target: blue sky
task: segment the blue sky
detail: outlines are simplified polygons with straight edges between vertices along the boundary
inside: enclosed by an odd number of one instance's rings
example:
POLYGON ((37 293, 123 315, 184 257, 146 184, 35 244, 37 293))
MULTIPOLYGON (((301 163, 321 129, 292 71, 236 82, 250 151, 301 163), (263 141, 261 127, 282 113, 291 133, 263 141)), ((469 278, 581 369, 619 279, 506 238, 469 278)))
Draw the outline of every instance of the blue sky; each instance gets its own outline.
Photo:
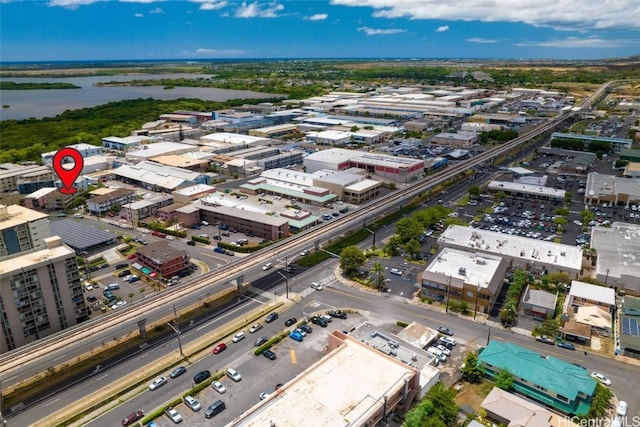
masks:
POLYGON ((167 59, 252 58, 427 58, 592 59, 626 56, 640 53, 640 0, 286 0, 264 1, 204 0, 165 1, 155 0, 0 0, 0 61, 109 60, 127 59, 144 60, 167 59))

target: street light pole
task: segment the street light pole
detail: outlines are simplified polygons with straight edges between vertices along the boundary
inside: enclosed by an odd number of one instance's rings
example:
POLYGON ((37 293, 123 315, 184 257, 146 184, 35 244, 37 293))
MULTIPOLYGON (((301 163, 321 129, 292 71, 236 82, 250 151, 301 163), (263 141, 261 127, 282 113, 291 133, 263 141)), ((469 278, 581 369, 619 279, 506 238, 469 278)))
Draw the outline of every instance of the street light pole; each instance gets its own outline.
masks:
POLYGON ((452 276, 450 274, 447 287, 446 298, 446 307, 445 312, 448 313, 449 302, 450 294, 450 289, 452 276))
POLYGON ((366 228, 365 229, 365 230, 372 234, 372 247, 375 251, 376 245, 376 232, 371 230, 372 229, 366 228))
POLYGON ((476 295, 475 303, 474 316, 474 321, 476 318, 477 311, 478 305, 478 298, 480 290, 480 285, 477 286, 476 295))
POLYGON ((180 335, 181 333, 178 328, 171 323, 170 322, 166 324, 175 332, 178 339, 179 348, 180 354, 183 356, 181 357, 185 357, 185 355, 184 355, 181 343, 180 335))

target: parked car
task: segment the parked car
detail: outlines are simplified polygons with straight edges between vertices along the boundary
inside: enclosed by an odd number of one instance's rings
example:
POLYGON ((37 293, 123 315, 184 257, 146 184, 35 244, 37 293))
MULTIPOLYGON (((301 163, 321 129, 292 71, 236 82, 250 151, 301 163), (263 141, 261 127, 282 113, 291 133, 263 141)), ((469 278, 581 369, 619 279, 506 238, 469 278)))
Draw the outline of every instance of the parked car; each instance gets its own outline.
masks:
POLYGON ((122 426, 128 426, 141 419, 144 417, 144 411, 141 410, 133 412, 126 417, 122 419, 122 426))
POLYGON ((223 411, 226 407, 225 403, 223 401, 219 400, 212 404, 208 407, 204 414, 205 418, 209 419, 223 411))
POLYGON ((213 350, 213 354, 218 354, 223 351, 226 350, 227 347, 225 343, 219 343, 213 350))
POLYGON ((242 377, 241 376, 236 370, 232 368, 228 368, 225 372, 227 376, 233 380, 233 381, 237 382, 241 381, 242 377))
POLYGON ((234 336, 232 339, 233 342, 236 343, 242 340, 246 337, 246 333, 243 331, 241 331, 234 335, 234 336))
POLYGON ((130 272, 129 268, 118 273, 118 277, 121 278, 127 276, 131 274, 131 270, 130 272))
POLYGON ((170 378, 174 379, 187 372, 186 368, 184 366, 180 366, 176 368, 170 373, 170 378))
POLYGON ((450 344, 453 346, 456 346, 457 343, 455 339, 451 338, 448 336, 443 336, 439 338, 439 340, 450 344))
POLYGON ((272 312, 265 318, 265 322, 268 323, 270 323, 278 319, 279 316, 277 312, 272 312))
POLYGON ((268 341, 268 337, 266 336, 262 336, 254 341, 254 346, 257 347, 258 347, 264 344, 268 341))
POLYGON ((123 268, 127 268, 129 265, 126 263, 120 263, 115 266, 115 269, 118 270, 123 268))
POLYGON ((454 335, 453 331, 446 327, 441 326, 439 327, 438 328, 438 332, 449 336, 453 336, 454 335))
POLYGON ((198 400, 191 396, 185 396, 184 399, 185 406, 189 407, 192 411, 196 412, 200 410, 201 408, 200 402, 198 400))
POLYGON ((602 374, 598 372, 592 372, 591 375, 591 377, 597 380, 601 383, 607 386, 610 386, 612 381, 602 374))
POLYGON ((309 325, 305 324, 301 325, 300 324, 299 328, 308 334, 312 332, 313 330, 309 325))
POLYGON ((544 335, 536 337, 536 341, 551 345, 554 345, 555 343, 556 342, 552 339, 544 335))
POLYGON ((226 392, 226 388, 225 387, 221 382, 217 381, 213 381, 211 384, 211 387, 218 392, 218 393, 223 394, 226 392))
POLYGON ((210 371, 206 370, 199 372, 193 377, 193 383, 198 384, 204 381, 210 377, 211 375, 210 371))
POLYGON ((328 322, 324 319, 320 317, 316 316, 314 316, 310 319, 312 323, 317 325, 323 327, 323 328, 328 326, 328 322))
POLYGON ((182 422, 183 419, 179 412, 175 409, 171 407, 170 407, 165 410, 165 413, 173 423, 177 424, 181 422, 182 422))
POLYGON ((196 242, 192 240, 188 241, 185 243, 190 246, 196 246, 196 242))
POLYGON ((326 314, 319 316, 327 322, 327 323, 331 323, 333 319, 332 317, 326 314))
POLYGON ((328 311, 327 314, 328 315, 335 318, 346 319, 347 319, 347 313, 344 312, 339 310, 331 310, 333 311, 328 311))
POLYGON ((390 271, 391 274, 402 276, 403 274, 404 273, 400 270, 396 268, 392 268, 390 271))
POLYGON ((255 323, 257 324, 252 325, 250 329, 249 330, 250 333, 254 333, 261 329, 262 329, 262 325, 259 323, 255 323))
POLYGON ((290 326, 296 323, 297 319, 293 318, 290 318, 285 321, 285 326, 289 327, 290 326))
POLYGON ((277 357, 275 353, 273 351, 269 350, 265 350, 262 354, 262 355, 270 360, 275 360, 277 357))
POLYGON ((574 351, 576 349, 574 344, 564 341, 562 341, 557 343, 557 346, 563 348, 574 351))
POLYGON ((626 401, 621 400, 618 404, 616 410, 616 414, 621 417, 625 417, 627 413, 628 409, 628 405, 626 401))
POLYGON ((166 384, 167 384, 167 378, 163 376, 161 376, 153 380, 149 386, 149 390, 155 390, 160 387, 166 384))
POLYGON ((291 333, 290 331, 289 337, 296 341, 300 342, 303 341, 303 337, 301 333, 296 331, 292 331, 291 333))

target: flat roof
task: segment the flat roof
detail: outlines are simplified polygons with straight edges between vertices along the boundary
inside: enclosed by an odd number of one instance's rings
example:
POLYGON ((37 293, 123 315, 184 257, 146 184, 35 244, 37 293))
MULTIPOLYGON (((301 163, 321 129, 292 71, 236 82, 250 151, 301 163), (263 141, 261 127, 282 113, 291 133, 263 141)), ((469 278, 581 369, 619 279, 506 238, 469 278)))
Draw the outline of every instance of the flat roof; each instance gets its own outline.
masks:
POLYGON ((501 258, 480 253, 473 253, 450 248, 443 248, 431 261, 424 271, 426 273, 442 274, 444 278, 452 277, 469 284, 476 285, 484 289, 488 288, 501 263, 501 258))
MULTIPOLYGON (((609 227, 592 227, 591 236, 591 246, 597 250, 596 272, 600 276, 608 275, 608 277, 620 279, 626 276, 628 278, 635 278, 635 284, 640 283, 640 263, 639 259, 640 249, 640 225, 619 222, 615 222, 609 227)), ((640 286, 636 285, 635 288, 640 291, 640 286)))
POLYGON ((136 252, 145 256, 153 260, 158 264, 159 264, 183 257, 188 256, 187 252, 183 250, 178 250, 170 246, 168 241, 161 240, 163 241, 152 242, 145 246, 139 246, 136 251, 136 252))
POLYGON ((113 241, 117 238, 117 235, 111 233, 103 230, 97 227, 91 226, 69 219, 63 219, 61 220, 51 221, 49 225, 50 227, 51 235, 55 235, 60 236, 65 244, 77 250, 85 250, 88 248, 113 241))
POLYGON ((28 198, 36 198, 36 199, 47 195, 58 190, 56 187, 45 187, 25 196, 28 198))
POLYGON ((259 137, 234 133, 220 132, 218 133, 214 133, 202 136, 199 140, 206 142, 220 143, 232 145, 247 144, 247 145, 259 143, 270 143, 270 138, 259 137))
POLYGON ((214 206, 201 204, 199 209, 211 212, 215 212, 232 217, 241 217, 245 220, 279 227, 289 222, 288 218, 273 215, 267 215, 266 213, 249 210, 242 207, 220 206, 214 206))
MULTIPOLYGON (((35 210, 18 205, 9 205, 6 206, 8 217, 4 218, 0 217, 0 229, 5 229, 14 227, 18 225, 43 219, 48 217, 48 215, 35 210)), ((1 208, 4 205, 0 205, 1 208)))
POLYGON ((349 185, 345 186, 345 190, 351 191, 358 192, 364 191, 368 189, 383 185, 381 182, 369 179, 364 179, 349 185))
POLYGON ((379 351, 370 348, 346 335, 343 343, 284 387, 253 408, 246 412, 243 419, 230 425, 241 427, 262 427, 273 425, 280 427, 295 427, 308 426, 312 419, 314 426, 335 426, 358 425, 358 420, 367 419, 372 412, 380 409, 384 404, 384 397, 403 387, 405 378, 411 378, 415 373, 414 369, 390 358, 379 351))
POLYGON ((602 302, 611 306, 615 306, 615 290, 612 288, 587 283, 575 280, 572 280, 569 292, 568 291, 569 296, 573 296, 579 298, 583 298, 594 301, 602 302))
POLYGON ((491 231, 456 225, 450 225, 441 235, 437 242, 445 246, 463 248, 476 251, 488 252, 523 260, 528 263, 537 261, 544 264, 555 265, 560 268, 577 272, 581 272, 582 258, 582 249, 579 247, 500 233, 491 231))
POLYGON ((334 130, 324 130, 322 131, 313 131, 307 132, 306 136, 311 137, 320 138, 328 140, 337 141, 345 140, 349 139, 352 133, 344 131, 334 130))
POLYGON ((75 252, 67 246, 61 243, 61 238, 57 236, 54 236, 43 239, 48 247, 44 249, 32 252, 23 252, 16 256, 0 261, 0 273, 3 277, 17 271, 24 269, 36 268, 40 265, 61 259, 69 258, 71 256, 75 256, 75 252))
POLYGON ((564 199, 566 191, 562 189, 558 189, 531 184, 502 181, 491 181, 488 186, 489 189, 496 190, 500 190, 524 193, 534 195, 551 197, 557 199, 564 199))
POLYGON ((178 154, 170 154, 168 155, 164 155, 156 156, 149 159, 152 161, 171 166, 180 167, 197 166, 201 166, 208 163, 208 159, 198 159, 178 154))
POLYGON ((169 153, 177 154, 190 151, 198 151, 198 146, 194 145, 171 142, 156 142, 158 143, 153 143, 141 145, 138 149, 134 149, 126 153, 125 157, 128 158, 130 157, 142 159, 146 159, 157 156, 171 154, 169 153))
POLYGON ((198 184, 176 190, 175 189, 175 193, 180 195, 191 196, 206 192, 212 192, 216 190, 216 187, 204 184, 198 184))
POLYGON ((193 182, 202 174, 188 170, 160 164, 148 161, 143 161, 133 166, 123 165, 113 171, 115 175, 134 180, 158 186, 167 189, 174 189, 186 182, 193 182))

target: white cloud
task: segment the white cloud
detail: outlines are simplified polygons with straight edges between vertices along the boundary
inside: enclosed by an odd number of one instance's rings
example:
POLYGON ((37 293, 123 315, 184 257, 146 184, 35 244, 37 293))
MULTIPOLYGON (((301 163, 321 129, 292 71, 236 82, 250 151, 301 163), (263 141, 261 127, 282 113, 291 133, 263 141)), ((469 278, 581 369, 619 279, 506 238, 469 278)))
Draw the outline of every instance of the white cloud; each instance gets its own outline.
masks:
POLYGON ((442 25, 444 26, 440 26, 434 31, 439 32, 445 32, 449 30, 451 28, 447 25, 442 25))
POLYGON ((557 48, 615 48, 630 45, 637 45, 638 41, 636 40, 610 40, 598 38, 585 38, 570 37, 563 39, 558 39, 542 41, 528 41, 515 44, 518 46, 533 46, 557 48))
POLYGON ((515 5, 513 0, 479 0, 467 1, 462 6, 459 2, 436 0, 331 0, 332 5, 363 6, 373 8, 375 17, 397 18, 402 17, 413 19, 436 19, 456 21, 511 22, 521 22, 538 26, 588 28, 600 29, 617 28, 640 28, 640 1, 633 0, 518 0, 515 5))
POLYGON ((101 0, 50 0, 48 5, 54 7, 58 6, 59 7, 63 7, 71 9, 75 9, 80 6, 87 5, 100 1, 101 0))
POLYGON ((165 13, 163 9, 159 8, 157 8, 150 11, 148 12, 151 14, 163 14, 165 13))
POLYGON ((252 18, 256 17, 267 18, 274 18, 278 16, 277 13, 283 10, 284 6, 275 2, 268 3, 260 5, 257 0, 252 3, 242 2, 241 6, 236 10, 235 17, 242 18, 252 18))
POLYGON ((224 49, 220 50, 216 49, 200 48, 195 51, 195 54, 202 56, 223 56, 227 57, 232 56, 238 56, 246 54, 246 51, 242 50, 232 49, 224 49))
POLYGON ((305 20, 314 21, 320 21, 325 20, 328 18, 328 14, 324 13, 318 13, 320 14, 316 14, 306 17, 305 16, 305 20))
POLYGON ((483 44, 487 44, 496 43, 499 41, 492 39, 488 39, 480 37, 473 37, 475 38, 470 38, 466 39, 466 41, 474 43, 483 44))
POLYGON ((227 6, 228 2, 225 0, 190 0, 195 3, 199 3, 200 5, 199 9, 202 10, 219 10, 227 6))
POLYGON ((367 27, 360 27, 359 26, 358 31, 364 32, 367 36, 378 35, 389 35, 393 34, 404 33, 405 31, 406 30, 398 29, 375 29, 367 27))
POLYGON ((143 3, 147 4, 156 2, 161 1, 165 1, 163 0, 119 0, 120 2, 127 3, 143 3))
POLYGON ((144 17, 145 16, 141 13, 137 13, 133 15, 135 16, 133 17, 140 18, 144 17))

